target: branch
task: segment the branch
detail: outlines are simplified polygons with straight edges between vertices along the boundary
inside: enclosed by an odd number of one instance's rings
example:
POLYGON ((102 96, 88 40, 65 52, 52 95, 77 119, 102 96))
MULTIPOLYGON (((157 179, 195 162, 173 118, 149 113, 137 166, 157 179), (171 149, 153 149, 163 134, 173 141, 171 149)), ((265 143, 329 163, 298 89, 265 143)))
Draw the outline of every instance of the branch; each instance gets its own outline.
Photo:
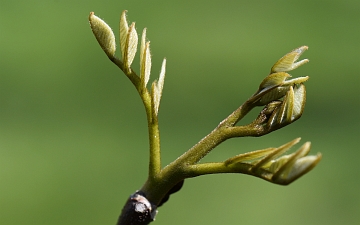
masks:
POLYGON ((151 70, 150 42, 146 38, 146 29, 143 30, 140 45, 140 77, 135 72, 131 66, 137 51, 138 39, 134 21, 129 27, 126 17, 126 10, 120 16, 120 45, 122 59, 118 59, 115 55, 116 46, 115 37, 110 27, 101 19, 90 13, 89 20, 91 28, 101 47, 111 61, 120 68, 133 84, 140 96, 146 111, 148 125, 150 154, 148 178, 142 188, 129 197, 118 220, 118 225, 141 224, 147 224, 154 220, 158 208, 168 200, 170 195, 180 190, 184 183, 184 179, 208 174, 225 173, 239 173, 255 176, 276 184, 287 185, 306 173, 316 166, 321 158, 321 153, 314 156, 307 156, 310 150, 310 142, 306 142, 296 152, 286 155, 282 155, 295 144, 299 142, 300 137, 277 148, 269 148, 241 154, 230 158, 222 162, 205 163, 198 162, 217 146, 229 138, 250 136, 258 137, 284 127, 298 120, 303 113, 306 100, 306 91, 304 83, 309 77, 302 77, 290 79, 291 75, 286 73, 308 62, 308 59, 297 61, 302 53, 309 48, 303 46, 295 49, 278 60, 271 69, 270 74, 261 82, 257 91, 244 103, 226 118, 211 132, 181 156, 162 169, 161 165, 160 144, 160 135, 158 121, 158 116, 165 76, 166 59, 162 64, 159 79, 152 83, 150 92, 147 88, 151 70), (258 117, 249 124, 241 126, 235 125, 255 107, 263 107, 258 117))

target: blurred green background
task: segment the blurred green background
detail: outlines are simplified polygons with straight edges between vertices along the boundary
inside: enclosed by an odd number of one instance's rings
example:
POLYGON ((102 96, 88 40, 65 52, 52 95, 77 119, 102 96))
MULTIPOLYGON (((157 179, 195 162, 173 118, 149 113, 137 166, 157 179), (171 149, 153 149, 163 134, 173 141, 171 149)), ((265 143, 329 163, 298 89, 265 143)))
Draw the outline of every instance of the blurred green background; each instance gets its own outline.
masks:
MULTIPOLYGON (((272 146, 277 147, 297 137, 313 142, 311 154, 322 153, 324 158, 314 170, 289 186, 278 186, 247 175, 211 175, 187 180, 181 192, 177 193, 161 208, 154 224, 339 224, 360 224, 359 138, 359 101, 360 1, 353 0, 321 1, 308 0, 298 1, 141 1, 137 0, 69 1, 20 1, 0 0, 0 224, 16 225, 114 224, 127 197, 142 186, 147 176, 148 146, 146 119, 143 106, 134 88, 118 68, 110 62, 97 43, 89 27, 88 20, 89 12, 93 11, 113 28, 118 39, 118 23, 121 11, 127 9, 129 21, 136 21, 138 34, 146 26, 153 56, 152 79, 157 79, 163 57, 167 57, 167 74, 159 117, 162 145, 163 166, 172 161, 208 133, 223 119, 256 91, 259 84, 279 58, 296 47, 308 44, 309 48, 302 57, 310 59, 310 63, 292 72, 292 76, 310 76, 307 86, 307 103, 303 117, 292 125, 263 137, 232 139, 219 146, 204 161, 219 161, 240 153, 272 146)), ((248 122, 258 114, 254 111, 244 122, 248 122)), ((134 68, 138 70, 136 57, 134 68)))

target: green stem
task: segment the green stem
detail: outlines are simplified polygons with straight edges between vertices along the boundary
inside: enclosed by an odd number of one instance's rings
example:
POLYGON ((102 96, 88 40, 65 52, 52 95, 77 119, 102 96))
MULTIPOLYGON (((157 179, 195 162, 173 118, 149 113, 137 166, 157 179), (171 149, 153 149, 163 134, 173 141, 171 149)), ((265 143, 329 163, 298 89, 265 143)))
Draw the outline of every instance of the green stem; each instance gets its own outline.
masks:
POLYGON ((235 124, 247 114, 255 106, 250 104, 248 101, 241 106, 237 109, 218 125, 211 133, 206 136, 176 160, 173 163, 169 164, 170 169, 174 165, 180 164, 193 165, 199 161, 218 145, 227 139, 233 137, 229 129, 234 128, 235 124))
MULTIPOLYGON (((152 174, 140 190, 147 194, 147 198, 155 204, 159 203, 164 196, 172 187, 183 179, 208 173, 216 173, 221 167, 221 171, 226 172, 231 172, 228 167, 223 166, 223 163, 205 164, 200 164, 197 171, 191 168, 198 166, 196 164, 213 149, 228 138, 234 137, 234 133, 231 130, 239 120, 243 118, 255 105, 251 104, 251 102, 247 101, 224 120, 211 132, 181 156, 161 170, 159 174, 152 174)), ((242 126, 244 136, 249 131, 253 132, 252 128, 245 129, 242 126)), ((153 156, 161 153, 159 152, 152 152, 153 156)), ((151 160, 155 163, 156 157, 151 160)), ((237 135, 240 135, 239 131, 237 135)))
POLYGON ((247 137, 249 136, 253 137, 257 137, 266 134, 265 130, 261 126, 254 124, 250 124, 245 126, 241 126, 229 127, 226 131, 228 136, 232 138, 235 137, 247 137))
POLYGON ((236 123, 242 119, 245 115, 252 110, 255 106, 253 103, 248 100, 249 101, 247 101, 232 113, 223 121, 221 122, 222 126, 233 127, 234 127, 236 123))
POLYGON ((147 89, 142 86, 141 80, 137 74, 130 67, 130 72, 124 68, 124 64, 121 60, 115 57, 109 59, 120 68, 133 84, 136 88, 139 94, 144 105, 147 117, 148 125, 150 153, 149 168, 149 178, 154 179, 159 173, 161 169, 160 143, 160 136, 157 117, 152 110, 152 102, 150 94, 147 89))
POLYGON ((149 179, 156 179, 161 170, 161 162, 160 141, 160 134, 158 125, 158 121, 155 116, 155 118, 151 119, 148 118, 148 127, 149 137, 150 153, 149 158, 150 156, 149 165, 149 179))
POLYGON ((109 58, 113 63, 119 67, 130 80, 134 85, 138 90, 140 86, 140 79, 138 75, 131 69, 131 71, 130 73, 126 70, 122 61, 114 56, 114 57, 109 58))

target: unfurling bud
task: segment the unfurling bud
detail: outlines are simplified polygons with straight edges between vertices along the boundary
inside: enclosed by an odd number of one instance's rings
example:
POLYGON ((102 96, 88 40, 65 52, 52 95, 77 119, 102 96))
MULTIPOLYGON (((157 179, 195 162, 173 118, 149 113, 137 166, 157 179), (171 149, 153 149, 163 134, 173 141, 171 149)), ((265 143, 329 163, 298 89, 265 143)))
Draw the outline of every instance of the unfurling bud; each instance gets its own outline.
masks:
POLYGON ((286 185, 290 183, 308 172, 317 165, 317 164, 321 159, 321 154, 317 154, 316 156, 307 156, 310 150, 311 145, 310 142, 307 142, 301 146, 297 151, 289 155, 286 155, 276 160, 271 161, 270 169, 269 167, 270 172, 274 173, 271 179, 273 182, 286 185), (277 163, 280 162, 282 163, 277 163))
POLYGON ((290 86, 288 90, 285 94, 283 99, 269 102, 261 112, 257 118, 253 123, 264 128, 264 133, 268 133, 283 127, 292 123, 299 119, 303 113, 305 107, 306 97, 306 92, 305 85, 301 84, 299 85, 290 86))
POLYGON ((252 97, 249 101, 259 106, 265 105, 273 101, 279 100, 284 97, 287 92, 289 91, 291 86, 293 87, 303 83, 309 79, 308 76, 290 79, 291 75, 285 72, 295 69, 300 66, 310 61, 306 59, 301 61, 297 62, 296 61, 300 56, 308 47, 303 45, 302 47, 298 48, 287 54, 278 61, 273 67, 270 74, 266 77, 264 79, 259 86, 258 90, 252 97))
POLYGON ((285 72, 293 70, 302 65, 308 62, 310 61, 307 59, 302 60, 298 62, 295 61, 301 56, 301 55, 304 51, 308 49, 308 47, 306 46, 302 46, 292 51, 284 56, 279 60, 275 63, 271 70, 271 73, 281 72, 285 72))
POLYGON ((116 46, 115 38, 114 34, 112 30, 103 20, 98 17, 94 15, 94 12, 91 12, 89 16, 89 20, 92 31, 100 45, 109 58, 113 58, 115 54, 116 46))
MULTIPOLYGON (((257 103, 255 103, 259 106, 262 106, 267 104, 273 101, 279 100, 284 97, 291 87, 295 87, 298 86, 309 79, 308 75, 305 77, 301 77, 283 81, 281 85, 272 85, 267 87, 263 89, 261 89, 261 85, 259 91, 254 95, 253 99, 256 98, 257 103), (256 96, 260 96, 257 99, 256 96), (268 92, 269 89, 273 89, 269 91, 268 92)), ((266 78, 265 78, 263 82, 262 81, 262 85, 266 79, 266 78)), ((271 79, 270 74, 267 78, 269 78, 270 77, 271 79)))
POLYGON ((321 159, 321 154, 314 156, 307 156, 310 150, 310 142, 307 142, 295 152, 291 154, 282 156, 281 155, 300 141, 300 137, 277 148, 271 148, 260 150, 238 155, 229 159, 224 162, 225 166, 232 168, 234 171, 248 167, 248 174, 264 179, 277 184, 287 185, 308 172, 317 165, 317 164, 321 159))

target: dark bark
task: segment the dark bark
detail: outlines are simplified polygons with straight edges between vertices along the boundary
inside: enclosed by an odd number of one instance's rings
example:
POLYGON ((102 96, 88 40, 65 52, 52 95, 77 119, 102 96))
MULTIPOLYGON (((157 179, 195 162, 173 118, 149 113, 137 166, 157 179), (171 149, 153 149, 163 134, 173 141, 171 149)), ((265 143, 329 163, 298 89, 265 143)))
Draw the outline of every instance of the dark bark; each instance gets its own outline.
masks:
POLYGON ((155 220, 155 217, 157 213, 157 208, 164 204, 169 198, 171 194, 179 191, 182 187, 184 183, 184 180, 182 180, 173 187, 165 196, 157 206, 149 201, 146 197, 146 195, 144 192, 138 191, 129 197, 123 208, 120 216, 118 220, 117 225, 146 225, 155 220))
POLYGON ((124 207, 118 220, 117 225, 146 225, 153 221, 154 220, 157 213, 157 206, 148 201, 147 199, 142 192, 138 191, 129 197, 124 207))

